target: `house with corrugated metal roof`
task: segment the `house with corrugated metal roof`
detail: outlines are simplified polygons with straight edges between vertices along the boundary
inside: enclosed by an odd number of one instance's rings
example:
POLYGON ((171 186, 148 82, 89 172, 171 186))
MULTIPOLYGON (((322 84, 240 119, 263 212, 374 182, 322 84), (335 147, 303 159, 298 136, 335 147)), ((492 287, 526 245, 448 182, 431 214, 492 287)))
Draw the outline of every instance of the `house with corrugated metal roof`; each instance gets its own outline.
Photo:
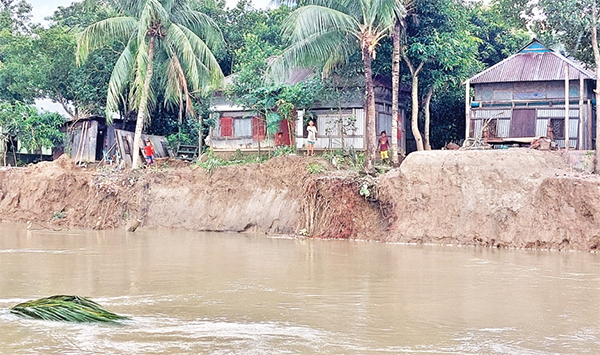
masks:
POLYGON ((499 146, 530 142, 539 137, 552 137, 560 147, 568 146, 577 149, 592 149, 595 141, 593 113, 595 109, 594 90, 596 78, 594 72, 587 69, 580 63, 564 56, 546 47, 537 40, 533 40, 517 53, 469 79, 466 83, 466 137, 471 138, 485 137, 489 143, 499 146))
MULTIPOLYGON (((293 122, 282 120, 279 129, 281 141, 265 141, 266 125, 264 120, 258 117, 255 112, 236 104, 221 91, 216 92, 210 100, 216 124, 212 131, 210 145, 217 151, 255 151, 260 141, 262 148, 271 145, 293 145, 298 149, 304 149, 307 142, 307 121, 312 118, 318 131, 315 150, 334 149, 353 147, 360 152, 366 149, 366 117, 364 107, 364 78, 358 77, 347 80, 336 89, 342 93, 340 100, 324 99, 315 102, 311 110, 298 110, 293 122)), ((377 76, 374 81, 376 108, 376 130, 378 134, 382 131, 391 132, 392 122, 391 105, 392 101, 391 79, 377 76)), ((399 148, 401 152, 406 152, 406 104, 410 90, 405 86, 401 86, 401 97, 399 101, 399 148)), ((314 71, 307 69, 297 69, 291 73, 285 84, 294 85, 308 79, 314 75, 314 71)), ((232 82, 231 76, 225 79, 226 84, 232 82)))

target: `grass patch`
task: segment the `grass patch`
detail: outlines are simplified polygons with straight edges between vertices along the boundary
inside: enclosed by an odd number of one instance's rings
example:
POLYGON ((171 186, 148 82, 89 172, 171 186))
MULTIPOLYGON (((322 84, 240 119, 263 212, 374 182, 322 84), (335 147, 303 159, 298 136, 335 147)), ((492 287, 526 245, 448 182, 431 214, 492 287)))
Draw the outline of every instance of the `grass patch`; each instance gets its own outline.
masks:
POLYGON ((322 165, 316 162, 314 163, 308 164, 306 167, 308 173, 313 174, 317 174, 325 172, 328 169, 322 165))
POLYGON ((366 159, 365 154, 361 152, 357 152, 354 147, 349 147, 349 148, 333 150, 326 151, 322 156, 339 169, 346 169, 358 171, 363 171, 366 159))
POLYGON ((202 168, 210 175, 218 168, 223 166, 238 165, 253 163, 260 163, 268 160, 268 156, 264 155, 245 154, 238 149, 229 159, 224 159, 219 157, 215 155, 211 147, 206 153, 206 157, 203 161, 199 161, 196 165, 202 168))

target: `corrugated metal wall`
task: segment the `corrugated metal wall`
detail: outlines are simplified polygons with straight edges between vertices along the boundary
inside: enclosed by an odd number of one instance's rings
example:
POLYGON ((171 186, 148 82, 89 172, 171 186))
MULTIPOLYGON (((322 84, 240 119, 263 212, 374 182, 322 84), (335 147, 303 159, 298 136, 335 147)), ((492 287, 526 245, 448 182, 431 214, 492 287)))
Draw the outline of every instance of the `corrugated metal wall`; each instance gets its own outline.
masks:
MULTIPOLYGON (((493 118, 497 119, 496 130, 496 136, 499 138, 507 138, 510 134, 510 126, 512 110, 508 109, 501 110, 495 109, 483 109, 479 110, 474 110, 472 114, 474 118, 472 119, 473 133, 477 139, 481 136, 483 124, 486 119, 493 118)), ((564 119, 564 107, 557 107, 555 108, 541 108, 536 110, 536 124, 535 135, 539 137, 546 136, 549 122, 550 119, 564 119)), ((569 127, 570 147, 576 147, 579 134, 579 108, 569 109, 570 120, 569 118, 569 127)), ((564 140, 557 139, 556 141, 559 146, 564 147, 564 140)), ((587 111, 584 111, 584 123, 587 119, 587 111)))

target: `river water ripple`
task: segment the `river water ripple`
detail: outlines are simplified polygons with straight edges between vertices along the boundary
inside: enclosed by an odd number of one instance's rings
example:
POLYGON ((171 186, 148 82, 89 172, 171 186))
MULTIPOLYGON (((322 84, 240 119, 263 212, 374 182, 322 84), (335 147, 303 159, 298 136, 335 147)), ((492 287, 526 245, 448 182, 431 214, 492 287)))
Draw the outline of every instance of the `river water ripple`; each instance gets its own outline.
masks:
POLYGON ((0 223, 0 354, 532 354, 600 354, 600 255, 584 253, 487 249, 462 247, 401 245, 346 241, 300 240, 257 235, 139 230, 135 234, 118 231, 72 232, 29 231, 18 225, 0 223), (69 324, 23 319, 9 313, 8 308, 19 302, 56 294, 76 294, 89 297, 111 310, 132 318, 120 325, 69 324))

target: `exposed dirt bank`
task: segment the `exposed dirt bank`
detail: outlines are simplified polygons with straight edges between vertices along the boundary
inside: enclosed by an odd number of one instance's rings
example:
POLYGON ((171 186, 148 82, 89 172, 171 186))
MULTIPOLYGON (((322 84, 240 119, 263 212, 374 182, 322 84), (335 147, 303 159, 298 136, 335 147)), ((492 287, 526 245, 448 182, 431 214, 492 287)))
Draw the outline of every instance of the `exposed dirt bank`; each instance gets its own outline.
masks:
POLYGON ((379 219, 377 208, 358 194, 359 188, 352 174, 344 173, 313 175, 308 173, 307 165, 317 163, 327 167, 327 161, 290 156, 271 159, 267 163, 222 167, 218 168, 210 175, 200 168, 194 169, 177 161, 166 162, 171 168, 123 173, 105 172, 77 167, 65 156, 52 163, 40 163, 31 167, 0 170, 0 219, 6 221, 34 223, 36 228, 93 228, 97 229, 126 228, 140 221, 142 226, 153 228, 179 228, 212 231, 252 231, 287 234, 305 233, 317 237, 342 238, 384 238, 389 222, 379 219))
POLYGON ((310 174, 306 165, 318 163, 333 170, 325 161, 293 156, 275 158, 265 163, 217 168, 212 175, 176 161, 166 162, 171 167, 159 170, 117 173, 76 167, 68 158, 63 157, 52 163, 41 163, 31 167, 0 170, 0 220, 33 223, 35 228, 93 228, 97 229, 126 228, 139 220, 142 226, 153 228, 182 228, 196 230, 306 234, 316 237, 373 239, 389 241, 445 243, 485 246, 593 250, 600 248, 600 181, 596 176, 572 174, 565 159, 554 153, 517 149, 500 151, 439 151, 410 154, 400 168, 381 176, 373 189, 373 181, 350 172, 332 171, 322 174, 310 174), (370 186, 371 200, 367 200, 358 193, 363 186, 370 186))
POLYGON ((600 178, 587 174, 573 173, 562 156, 554 153, 523 149, 511 149, 499 151, 445 151, 414 153, 409 155, 400 168, 381 177, 381 184, 398 217, 391 230, 389 241, 440 243, 510 247, 591 250, 600 249, 600 178))

